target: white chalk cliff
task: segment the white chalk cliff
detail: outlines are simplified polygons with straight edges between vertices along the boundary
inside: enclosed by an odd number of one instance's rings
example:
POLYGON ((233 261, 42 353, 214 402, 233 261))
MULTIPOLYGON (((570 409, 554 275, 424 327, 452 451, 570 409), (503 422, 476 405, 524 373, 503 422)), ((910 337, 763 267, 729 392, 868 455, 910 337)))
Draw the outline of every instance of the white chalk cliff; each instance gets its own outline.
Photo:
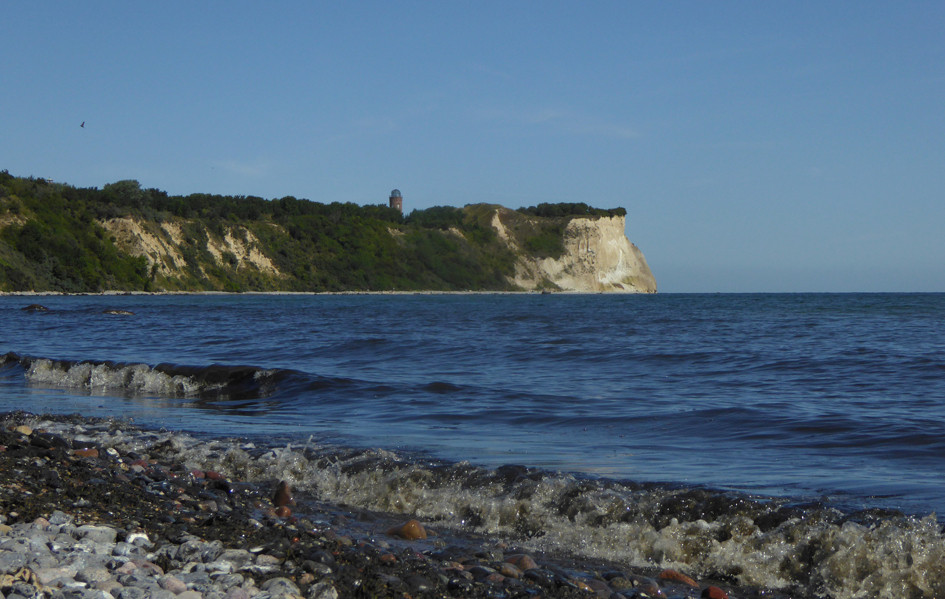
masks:
POLYGON ((628 239, 625 233, 625 216, 603 217, 574 217, 568 223, 563 232, 564 251, 560 257, 536 257, 518 247, 513 236, 509 234, 500 217, 502 209, 498 209, 491 223, 502 239, 506 240, 519 255, 512 283, 526 290, 546 289, 552 286, 562 291, 589 292, 655 293, 657 289, 656 281, 641 250, 628 239))
MULTIPOLYGON (((574 217, 559 219, 535 217, 495 205, 479 205, 466 208, 478 212, 484 225, 490 225, 515 257, 514 272, 507 280, 512 286, 528 291, 656 293, 656 282, 641 251, 625 235, 625 216, 574 217), (549 229, 561 234, 562 251, 552 258, 526 248, 530 237, 549 229)), ((145 257, 150 273, 164 279, 173 290, 183 284, 173 282, 187 275, 188 264, 184 257, 186 251, 195 252, 194 246, 182 229, 189 221, 177 219, 154 222, 125 217, 106 220, 100 223, 112 236, 118 246, 131 255, 145 257)), ((205 277, 208 269, 225 268, 255 272, 277 281, 287 278, 266 254, 267 249, 249 229, 240 225, 227 226, 223 235, 204 229, 203 242, 197 249, 206 251, 206 258, 194 267, 205 277)), ((463 232, 454 227, 443 234, 463 238, 463 232)), ((392 227, 390 234, 396 236, 403 234, 392 227)))

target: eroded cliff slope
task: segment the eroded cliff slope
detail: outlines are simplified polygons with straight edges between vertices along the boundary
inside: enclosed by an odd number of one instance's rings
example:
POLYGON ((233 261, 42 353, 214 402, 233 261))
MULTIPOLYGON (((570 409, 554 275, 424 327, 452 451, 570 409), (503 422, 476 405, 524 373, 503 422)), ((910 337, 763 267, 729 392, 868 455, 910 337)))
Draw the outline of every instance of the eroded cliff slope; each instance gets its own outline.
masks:
MULTIPOLYGON (((572 217, 549 224, 549 219, 528 216, 502 207, 490 206, 492 217, 488 225, 497 233, 497 240, 514 258, 513 268, 504 276, 511 288, 533 291, 652 293, 657 291, 656 281, 641 250, 629 241, 625 233, 625 217, 572 217), (560 238, 560 251, 544 252, 531 247, 530 241, 543 232, 560 238)), ((185 258, 194 240, 184 233, 187 224, 168 222, 150 223, 127 218, 115 218, 100 223, 112 234, 121 249, 131 255, 146 258, 150 271, 160 278, 163 287, 180 288, 170 282, 184 280, 193 269, 185 258)), ((285 279, 286 275, 277 268, 269 255, 275 248, 263 246, 252 232, 242 227, 229 227, 221 234, 202 230, 197 237, 203 239, 204 264, 197 266, 200 277, 206 277, 221 269, 250 271, 276 279, 285 279)), ((455 241, 471 242, 468 232, 452 227, 438 233, 455 241)), ((395 240, 404 234, 396 229, 390 229, 395 240)), ((471 206, 466 209, 474 212, 478 207, 471 206)))
POLYGON ((503 208, 497 208, 491 224, 518 256, 512 281, 517 287, 530 290, 551 289, 575 292, 602 292, 655 293, 657 289, 656 281, 641 250, 628 239, 625 233, 625 216, 599 217, 572 217, 560 230, 562 250, 558 255, 547 256, 537 255, 518 237, 510 232, 505 222, 520 220, 523 216, 503 208))

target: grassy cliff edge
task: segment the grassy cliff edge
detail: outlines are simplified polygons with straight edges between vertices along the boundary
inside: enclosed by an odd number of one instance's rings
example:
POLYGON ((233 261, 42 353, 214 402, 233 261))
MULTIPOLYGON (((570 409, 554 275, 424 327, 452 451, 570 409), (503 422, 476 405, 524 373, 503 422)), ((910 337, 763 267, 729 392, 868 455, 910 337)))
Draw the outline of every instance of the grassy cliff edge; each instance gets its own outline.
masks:
POLYGON ((631 247, 623 233, 624 209, 600 210, 581 204, 545 204, 517 211, 486 204, 416 210, 405 216, 390 207, 334 203, 324 204, 291 197, 269 200, 256 197, 197 194, 176 197, 127 179, 98 188, 79 188, 42 179, 16 177, 0 171, 0 291, 73 292, 129 291, 527 291, 541 289, 583 291, 656 291, 646 263, 639 286, 622 271, 616 286, 593 284, 593 268, 597 251, 576 237, 588 237, 588 223, 607 223, 631 247), (562 278, 561 269, 582 270, 584 279, 562 278), (557 265, 550 276, 542 274, 547 265, 557 265))

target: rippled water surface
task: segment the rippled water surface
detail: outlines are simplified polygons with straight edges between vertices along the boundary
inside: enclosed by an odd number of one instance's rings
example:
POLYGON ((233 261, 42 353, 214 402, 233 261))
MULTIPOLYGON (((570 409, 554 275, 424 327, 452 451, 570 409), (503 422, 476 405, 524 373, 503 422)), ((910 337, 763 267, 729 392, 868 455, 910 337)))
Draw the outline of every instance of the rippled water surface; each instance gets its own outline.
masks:
POLYGON ((945 294, 672 295, 649 296, 573 295, 275 295, 0 297, 0 352, 12 354, 0 369, 0 409, 133 417, 138 424, 213 435, 324 442, 351 447, 374 447, 494 467, 510 463, 623 481, 659 481, 807 500, 824 498, 842 507, 891 507, 911 513, 945 512, 945 294), (147 378, 157 372, 165 383, 188 377, 197 386, 161 386, 147 378), (23 311, 31 303, 42 303, 48 312, 23 311), (133 375, 126 365, 158 367, 133 375), (129 310, 133 315, 104 314, 107 309, 129 310))

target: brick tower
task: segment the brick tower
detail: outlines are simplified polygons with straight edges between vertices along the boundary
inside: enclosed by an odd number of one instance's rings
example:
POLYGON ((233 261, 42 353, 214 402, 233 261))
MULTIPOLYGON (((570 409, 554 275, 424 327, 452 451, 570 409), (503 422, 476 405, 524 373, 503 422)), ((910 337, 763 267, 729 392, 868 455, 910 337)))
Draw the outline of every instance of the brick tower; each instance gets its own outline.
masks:
POLYGON ((389 199, 389 206, 396 209, 402 213, 403 211, 403 200, 401 192, 397 188, 391 191, 389 199))

